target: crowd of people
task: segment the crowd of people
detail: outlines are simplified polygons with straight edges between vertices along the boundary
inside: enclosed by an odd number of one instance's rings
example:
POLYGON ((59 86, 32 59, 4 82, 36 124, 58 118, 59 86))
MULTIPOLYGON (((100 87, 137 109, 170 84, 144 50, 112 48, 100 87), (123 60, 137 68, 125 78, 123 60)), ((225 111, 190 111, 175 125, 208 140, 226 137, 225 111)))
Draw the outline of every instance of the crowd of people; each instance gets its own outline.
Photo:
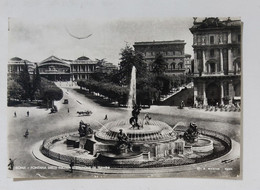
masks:
POLYGON ((239 112, 241 111, 241 107, 240 107, 239 103, 234 103, 223 105, 224 104, 219 105, 217 102, 215 105, 204 105, 200 103, 201 104, 194 104, 194 106, 192 107, 199 109, 204 109, 206 111, 218 111, 233 112, 231 111, 236 112, 236 111, 239 112))

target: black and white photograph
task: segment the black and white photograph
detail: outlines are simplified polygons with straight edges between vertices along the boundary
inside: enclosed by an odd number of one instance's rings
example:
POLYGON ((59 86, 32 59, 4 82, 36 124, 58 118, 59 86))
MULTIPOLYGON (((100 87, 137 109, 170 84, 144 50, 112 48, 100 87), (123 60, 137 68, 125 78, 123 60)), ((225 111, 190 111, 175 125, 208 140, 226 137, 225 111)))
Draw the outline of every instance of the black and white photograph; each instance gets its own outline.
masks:
POLYGON ((133 1, 105 0, 53 1, 11 0, 1 3, 6 9, 0 13, 2 25, 0 29, 2 35, 0 47, 3 54, 0 75, 1 90, 0 115, 1 130, 0 147, 2 154, 0 162, 1 173, 0 182, 0 189, 63 189, 145 189, 201 189, 260 189, 258 179, 258 128, 259 123, 258 86, 259 65, 257 44, 259 44, 259 17, 260 2, 224 1, 207 2, 202 0, 196 2, 173 0, 151 1, 147 0, 133 1))
POLYGON ((236 178, 241 176, 240 160, 241 124, 241 78, 242 70, 241 64, 242 22, 240 18, 226 17, 192 17, 190 18, 177 18, 130 20, 125 19, 108 21, 68 20, 37 21, 9 18, 9 49, 10 59, 8 63, 8 126, 9 176, 17 178, 27 178, 78 177, 82 178, 105 177, 188 177, 236 178), (30 44, 35 53, 22 48, 25 43, 30 44))

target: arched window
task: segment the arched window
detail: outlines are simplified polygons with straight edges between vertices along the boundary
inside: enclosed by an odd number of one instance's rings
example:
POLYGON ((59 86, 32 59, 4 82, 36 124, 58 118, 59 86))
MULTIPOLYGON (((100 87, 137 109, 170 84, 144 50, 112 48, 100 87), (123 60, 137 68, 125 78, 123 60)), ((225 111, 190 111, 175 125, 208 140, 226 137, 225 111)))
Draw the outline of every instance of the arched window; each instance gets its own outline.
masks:
POLYGON ((175 65, 177 65, 173 62, 172 64, 171 62, 171 70, 174 70, 175 69, 175 65))
POLYGON ((211 61, 207 63, 207 71, 208 73, 212 73, 212 74, 217 72, 217 64, 215 62, 211 61))
POLYGON ((183 69, 183 63, 181 62, 182 63, 178 63, 178 69, 183 69))
POLYGON ((234 70, 234 74, 240 74, 241 72, 241 66, 240 59, 236 59, 233 63, 234 70))

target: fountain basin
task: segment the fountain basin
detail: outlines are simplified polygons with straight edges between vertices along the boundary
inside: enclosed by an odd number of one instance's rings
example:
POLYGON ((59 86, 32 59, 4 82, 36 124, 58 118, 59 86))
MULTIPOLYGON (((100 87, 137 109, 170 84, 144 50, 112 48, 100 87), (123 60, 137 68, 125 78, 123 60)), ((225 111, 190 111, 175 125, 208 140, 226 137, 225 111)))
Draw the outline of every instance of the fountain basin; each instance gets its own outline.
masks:
POLYGON ((128 120, 119 120, 121 121, 116 121, 108 123, 101 128, 95 135, 95 137, 98 141, 108 143, 108 142, 112 143, 118 141, 117 135, 118 135, 120 129, 122 129, 124 133, 128 136, 129 141, 130 141, 134 144, 145 143, 151 143, 158 142, 156 143, 173 141, 177 139, 177 134, 170 126, 163 122, 155 120, 151 120, 150 119, 149 124, 144 125, 139 129, 133 129, 128 120))
POLYGON ((214 149, 213 145, 213 141, 207 138, 203 138, 199 137, 197 142, 191 143, 187 143, 187 145, 191 145, 192 147, 192 151, 197 152, 208 152, 213 150, 214 149))

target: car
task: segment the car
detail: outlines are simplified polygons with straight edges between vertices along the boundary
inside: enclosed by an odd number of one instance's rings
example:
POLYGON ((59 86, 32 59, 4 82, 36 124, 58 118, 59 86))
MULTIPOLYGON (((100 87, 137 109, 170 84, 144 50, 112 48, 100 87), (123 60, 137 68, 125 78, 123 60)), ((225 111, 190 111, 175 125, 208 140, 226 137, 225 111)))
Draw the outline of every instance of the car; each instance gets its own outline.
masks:
POLYGON ((63 105, 64 104, 68 104, 69 103, 68 99, 64 99, 63 105))

